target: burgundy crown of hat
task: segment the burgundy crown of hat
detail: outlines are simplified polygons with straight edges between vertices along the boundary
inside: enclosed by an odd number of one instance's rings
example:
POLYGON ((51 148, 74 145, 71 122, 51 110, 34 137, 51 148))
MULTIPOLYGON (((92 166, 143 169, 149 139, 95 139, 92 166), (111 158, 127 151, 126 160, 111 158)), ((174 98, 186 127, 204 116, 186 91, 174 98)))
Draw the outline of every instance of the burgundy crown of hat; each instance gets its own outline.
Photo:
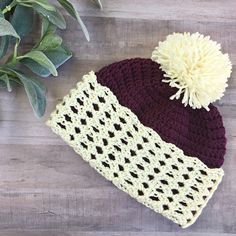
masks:
POLYGON ((169 97, 176 92, 176 88, 171 88, 168 84, 161 82, 164 78, 164 74, 160 68, 160 65, 150 59, 145 59, 138 58, 134 59, 129 59, 118 62, 105 67, 96 73, 99 83, 110 88, 116 96, 121 104, 131 109, 138 117, 143 124, 152 128, 167 142, 173 143, 184 151, 186 155, 196 156, 210 168, 219 167, 223 164, 226 147, 225 129, 223 125, 222 118, 218 110, 214 105, 210 105, 210 112, 203 109, 192 109, 190 106, 184 107, 180 100, 170 100, 169 97))

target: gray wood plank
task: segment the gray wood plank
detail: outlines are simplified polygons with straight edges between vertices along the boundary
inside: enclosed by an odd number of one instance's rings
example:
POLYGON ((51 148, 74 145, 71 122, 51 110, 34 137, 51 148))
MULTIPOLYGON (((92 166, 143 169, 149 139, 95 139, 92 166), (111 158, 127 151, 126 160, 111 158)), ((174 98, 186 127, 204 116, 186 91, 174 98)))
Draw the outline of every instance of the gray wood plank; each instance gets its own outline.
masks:
MULTIPOLYGON (((130 232, 126 231, 120 232, 111 231, 107 232, 102 231, 100 232, 96 232, 68 231, 64 231, 56 230, 58 231, 48 230, 25 230, 19 231, 7 230, 3 230, 1 231, 0 232, 0 236, 189 236, 190 234, 181 232, 182 233, 166 232, 160 232, 130 232)), ((213 233, 191 233, 191 235, 192 236, 232 236, 235 234, 229 234, 221 233, 223 234, 213 233)))
POLYGON ((130 1, 122 0, 116 1, 106 0, 102 0, 104 8, 103 11, 99 11, 90 3, 86 0, 79 0, 81 1, 72 0, 77 6, 77 8, 83 16, 113 17, 120 18, 136 18, 140 19, 177 20, 185 20, 215 22, 235 22, 236 20, 234 9, 236 9, 236 5, 235 1, 229 0, 224 1, 218 0, 214 1, 188 0, 167 0, 163 1, 159 0, 145 0, 145 2, 142 0, 134 0, 130 1))

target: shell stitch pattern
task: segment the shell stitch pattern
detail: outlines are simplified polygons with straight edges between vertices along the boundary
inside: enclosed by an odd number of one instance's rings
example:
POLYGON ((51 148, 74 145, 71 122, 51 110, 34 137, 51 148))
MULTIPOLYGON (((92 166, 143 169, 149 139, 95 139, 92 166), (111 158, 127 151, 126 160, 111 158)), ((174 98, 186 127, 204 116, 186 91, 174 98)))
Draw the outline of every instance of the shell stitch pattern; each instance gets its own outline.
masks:
POLYGON ((56 109, 51 115, 47 123, 55 133, 59 135, 86 161, 101 174, 119 188, 127 193, 136 200, 185 228, 194 223, 221 181, 223 174, 222 168, 214 169, 210 169, 197 158, 184 155, 183 151, 173 144, 164 142, 158 134, 152 129, 145 126, 140 122, 135 114, 129 109, 120 105, 117 99, 113 94, 110 89, 97 83, 96 75, 92 71, 88 74, 83 76, 82 82, 78 82, 76 89, 72 89, 69 95, 65 96, 62 103, 57 105, 56 109))

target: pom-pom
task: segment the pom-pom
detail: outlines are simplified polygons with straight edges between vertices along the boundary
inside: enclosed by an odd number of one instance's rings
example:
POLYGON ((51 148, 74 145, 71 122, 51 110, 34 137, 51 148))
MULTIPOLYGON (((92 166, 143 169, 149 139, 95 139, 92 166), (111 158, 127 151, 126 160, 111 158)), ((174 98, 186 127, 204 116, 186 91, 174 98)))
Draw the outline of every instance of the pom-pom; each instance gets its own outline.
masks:
POLYGON ((189 33, 175 33, 168 36, 164 42, 160 42, 153 52, 152 55, 152 60, 160 64, 160 68, 165 72, 166 79, 162 81, 168 83, 171 87, 175 87, 179 90, 169 99, 177 99, 182 98, 182 102, 185 106, 189 105, 193 108, 200 108, 204 107, 207 111, 210 103, 214 102, 222 97, 227 86, 227 80, 230 76, 232 67, 228 54, 224 54, 220 51, 222 47, 217 42, 210 40, 209 36, 206 37, 198 33, 191 34, 189 33))

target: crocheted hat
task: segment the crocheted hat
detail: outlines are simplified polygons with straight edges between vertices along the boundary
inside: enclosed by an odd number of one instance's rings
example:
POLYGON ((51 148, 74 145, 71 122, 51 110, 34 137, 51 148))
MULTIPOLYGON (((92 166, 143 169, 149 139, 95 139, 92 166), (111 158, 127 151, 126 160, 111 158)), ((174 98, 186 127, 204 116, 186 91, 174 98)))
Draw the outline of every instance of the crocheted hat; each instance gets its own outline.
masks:
POLYGON ((230 75, 232 67, 227 54, 221 54, 220 45, 197 33, 172 34, 153 51, 152 60, 138 58, 121 61, 105 67, 96 73, 91 72, 83 76, 82 81, 77 84, 56 108, 47 122, 54 132, 59 135, 86 161, 102 175, 139 202, 170 219, 184 228, 194 223, 221 181, 223 174, 222 167, 226 142, 225 131, 219 111, 211 103, 221 97, 227 85, 227 79, 230 75))

